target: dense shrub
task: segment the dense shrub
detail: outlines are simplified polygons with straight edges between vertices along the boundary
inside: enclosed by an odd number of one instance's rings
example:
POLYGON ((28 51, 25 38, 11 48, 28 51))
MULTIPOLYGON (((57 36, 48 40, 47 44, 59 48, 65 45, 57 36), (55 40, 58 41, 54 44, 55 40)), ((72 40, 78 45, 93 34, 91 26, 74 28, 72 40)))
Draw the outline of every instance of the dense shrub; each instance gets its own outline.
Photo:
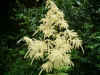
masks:
MULTIPOLYGON (((15 0, 9 0, 11 1, 9 4, 9 18, 7 22, 6 21, 6 19, 2 19, 5 21, 1 21, 7 23, 8 23, 9 28, 1 27, 0 28, 4 30, 0 32, 1 33, 0 38, 1 39, 0 42, 0 74, 3 75, 3 74, 8 75, 30 75, 34 74, 37 75, 37 74, 39 71, 39 69, 35 69, 33 71, 33 67, 37 67, 36 68, 39 66, 39 63, 35 63, 33 65, 31 66, 23 57, 26 52, 25 46, 22 46, 16 45, 17 40, 22 37, 26 35, 30 37, 31 37, 31 35, 37 28, 36 24, 37 25, 39 25, 39 20, 44 17, 45 12, 46 14, 47 9, 44 8, 45 4, 44 5, 45 1, 41 4, 41 1, 39 5, 36 1, 33 5, 26 3, 30 6, 25 6, 25 4, 23 5, 24 2, 20 2, 19 6, 18 3, 15 3, 15 0), (20 5, 21 3, 21 7, 20 5), (34 65, 35 64, 35 66, 34 65)), ((74 68, 73 68, 69 70, 69 74, 74 75, 98 75, 100 71, 100 28, 100 21, 99 23, 100 17, 100 1, 94 0, 54 0, 57 5, 60 9, 64 11, 65 17, 69 24, 71 29, 73 28, 79 34, 80 34, 82 41, 83 39, 84 55, 81 50, 73 50, 72 55, 72 61, 75 63, 74 68)), ((27 1, 29 1, 30 0, 25 0, 27 1)), ((38 35, 41 36, 41 34, 38 35)), ((45 75, 45 72, 44 73, 45 75)))

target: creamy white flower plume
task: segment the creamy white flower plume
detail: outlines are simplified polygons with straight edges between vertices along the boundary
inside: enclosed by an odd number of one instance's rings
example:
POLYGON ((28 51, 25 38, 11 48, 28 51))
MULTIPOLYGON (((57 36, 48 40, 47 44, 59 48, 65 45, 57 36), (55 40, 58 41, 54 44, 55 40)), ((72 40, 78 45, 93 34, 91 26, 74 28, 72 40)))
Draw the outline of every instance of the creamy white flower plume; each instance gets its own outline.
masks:
POLYGON ((24 37, 23 40, 25 40, 28 46, 28 50, 25 56, 25 58, 28 58, 32 60, 31 63, 36 59, 38 60, 40 58, 43 60, 45 60, 45 63, 42 64, 40 73, 39 74, 43 73, 41 72, 43 71, 50 72, 54 69, 60 68, 62 66, 68 66, 73 65, 73 64, 70 58, 71 56, 71 54, 70 53, 73 48, 79 48, 81 47, 82 49, 82 40, 80 40, 78 34, 72 30, 69 30, 68 28, 69 26, 66 20, 64 20, 64 15, 63 13, 56 5, 52 0, 47 0, 46 5, 47 8, 49 9, 47 13, 44 18, 41 19, 42 24, 40 24, 40 25, 35 33, 35 35, 40 31, 44 33, 44 38, 41 40, 37 40, 34 38, 31 39, 27 37, 24 37))

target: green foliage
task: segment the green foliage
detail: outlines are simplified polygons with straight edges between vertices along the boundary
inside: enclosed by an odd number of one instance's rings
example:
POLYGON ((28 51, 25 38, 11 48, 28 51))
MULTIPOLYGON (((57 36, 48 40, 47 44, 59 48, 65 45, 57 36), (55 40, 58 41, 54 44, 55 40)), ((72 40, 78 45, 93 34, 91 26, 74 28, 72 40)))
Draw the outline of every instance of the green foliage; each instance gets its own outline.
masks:
POLYGON ((100 29, 99 31, 100 25, 100 21, 99 23, 100 18, 100 14, 98 14, 98 12, 100 8, 100 6, 98 5, 100 2, 100 1, 82 0, 56 0, 57 5, 63 10, 65 14, 65 18, 67 19, 71 26, 71 28, 73 28, 80 34, 82 39, 83 39, 84 45, 83 43, 84 48, 84 52, 85 52, 83 55, 82 51, 73 51, 72 54, 72 60, 74 61, 75 67, 74 67, 72 72, 69 74, 74 75, 91 75, 89 74, 93 75, 96 75, 100 73, 100 66, 99 68, 100 62, 100 57, 99 59, 100 55, 99 53, 100 51, 100 29))
POLYGON ((19 75, 17 74, 22 75, 33 75, 33 74, 37 75, 38 69, 39 71, 38 66, 39 64, 38 63, 34 63, 34 66, 32 65, 28 65, 30 64, 26 62, 28 61, 25 61, 24 57, 23 59, 25 52, 26 54, 26 48, 25 50, 24 45, 20 47, 19 46, 17 43, 17 41, 18 41, 20 37, 22 37, 26 35, 26 36, 30 36, 32 32, 34 32, 36 28, 36 24, 39 25, 39 22, 38 22, 45 12, 43 11, 45 10, 44 6, 41 7, 37 9, 38 8, 17 8, 19 9, 14 8, 9 10, 9 15, 10 13, 9 20, 10 24, 9 25, 13 26, 14 29, 11 30, 10 28, 9 31, 4 34, 4 33, 1 34, 0 39, 3 39, 1 40, 0 41, 0 51, 1 49, 0 56, 0 75, 19 75), (37 67, 37 69, 32 69, 34 68, 32 67, 37 67))
POLYGON ((21 36, 28 35, 28 36, 32 34, 37 28, 37 25, 39 25, 39 21, 43 16, 44 18, 44 14, 45 12, 44 11, 45 9, 43 5, 42 7, 37 9, 35 8, 22 8, 17 10, 15 19, 17 20, 18 25, 20 29, 19 28, 21 36), (43 8, 44 8, 44 9, 43 10, 43 8))
POLYGON ((45 74, 48 75, 69 75, 66 73, 57 73, 55 74, 45 74))
MULTIPOLYGON (((68 68, 70 70, 69 75, 99 75, 100 73, 100 21, 99 23, 100 17, 100 1, 94 0, 54 0, 57 5, 60 9, 64 11, 65 17, 70 25, 72 29, 73 27, 80 35, 84 43, 83 45, 84 47, 84 53, 85 51, 84 55, 80 49, 80 51, 76 50, 77 51, 73 50, 72 55, 72 59, 75 65, 75 67, 71 69, 68 68)), ((38 71, 39 73, 38 65, 42 62, 36 63, 32 64, 34 65, 29 65, 27 61, 24 59, 23 58, 25 52, 26 54, 26 50, 23 45, 20 49, 18 44, 16 47, 16 42, 19 38, 25 36, 23 35, 30 36, 37 28, 36 24, 37 25, 39 25, 39 22, 38 22, 44 15, 46 11, 47 10, 43 7, 45 6, 38 6, 38 4, 33 5, 33 8, 28 8, 24 6, 21 4, 23 7, 21 8, 20 6, 16 6, 16 3, 11 2, 9 8, 10 6, 9 13, 12 14, 8 17, 10 17, 10 20, 8 26, 10 26, 9 29, 9 31, 0 35, 0 71, 0 75, 35 75, 33 74, 37 75, 38 71), (13 6, 16 7, 13 9, 13 13, 12 10, 13 6), (37 68, 38 69, 34 69, 33 66, 37 68), (37 6, 39 7, 36 7, 37 6)), ((64 67, 64 69, 58 71, 66 72, 64 67)), ((29 2, 26 3, 30 6, 29 2)), ((43 34, 37 34, 40 36, 43 34)), ((47 74, 50 75, 54 75, 52 74, 47 74)), ((5 28, 4 30, 6 31, 5 28)), ((36 37, 38 38, 37 35, 36 37)), ((46 74, 45 72, 44 75, 46 74)), ((67 67, 65 68, 67 69, 67 67)), ((59 74, 61 75, 61 73, 59 74)), ((28 1, 30 0, 27 0, 28 1)))

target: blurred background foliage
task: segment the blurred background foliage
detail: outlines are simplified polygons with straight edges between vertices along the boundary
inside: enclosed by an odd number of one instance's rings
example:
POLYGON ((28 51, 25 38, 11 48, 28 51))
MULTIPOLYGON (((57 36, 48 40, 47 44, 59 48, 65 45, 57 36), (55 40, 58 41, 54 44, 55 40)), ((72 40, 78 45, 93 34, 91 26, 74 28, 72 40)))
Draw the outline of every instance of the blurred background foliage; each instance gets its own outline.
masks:
MULTIPOLYGON (((3 23, 1 27, 0 28, 0 70, 0 75, 38 75, 38 72, 41 70, 37 67, 42 63, 40 62, 34 62, 33 65, 29 65, 31 64, 26 60, 23 58, 27 50, 26 49, 25 45, 21 45, 25 42, 22 42, 22 44, 17 44, 17 41, 24 36, 27 36, 32 37, 32 33, 36 30, 38 25, 40 25, 40 24, 39 20, 44 17, 45 13, 46 15, 47 10, 45 7, 45 0, 9 0, 8 5, 8 17, 3 17, 8 19, 6 20, 1 18, 3 23)), ((70 28, 75 30, 80 36, 83 41, 84 54, 81 50, 73 50, 72 53, 72 61, 74 62, 75 66, 71 68, 65 67, 61 70, 53 72, 52 73, 60 72, 57 74, 46 74, 49 75, 91 75, 99 75, 100 73, 100 1, 98 0, 54 0, 54 1, 60 9, 64 12, 65 16, 65 18, 68 22, 70 26, 70 28)), ((43 75, 46 75, 45 71, 44 73, 43 71, 43 75)), ((38 34, 41 36, 42 38, 42 34, 38 34)), ((5 12, 4 14, 1 15, 5 15, 5 12)))

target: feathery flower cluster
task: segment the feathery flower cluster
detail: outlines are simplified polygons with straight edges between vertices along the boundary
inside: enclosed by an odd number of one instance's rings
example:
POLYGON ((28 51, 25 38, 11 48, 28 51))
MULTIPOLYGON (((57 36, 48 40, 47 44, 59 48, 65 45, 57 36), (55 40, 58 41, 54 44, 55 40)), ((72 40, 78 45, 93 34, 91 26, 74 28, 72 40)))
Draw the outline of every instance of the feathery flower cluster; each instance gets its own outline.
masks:
MULTIPOLYGON (((72 30, 69 30, 68 27, 69 26, 67 22, 67 21, 64 20, 64 15, 62 11, 58 9, 58 8, 55 3, 51 0, 47 0, 46 5, 47 8, 49 9, 46 15, 45 14, 45 18, 41 19, 42 24, 39 26, 36 32, 38 33, 40 31, 44 33, 44 39, 40 40, 36 40, 34 37, 34 40, 27 37, 24 37, 24 39, 26 42, 28 46, 28 50, 25 56, 25 58, 29 58, 33 60, 32 61, 31 64, 34 60, 35 59, 40 59, 40 58, 44 60, 45 58, 46 62, 43 64, 42 64, 40 73, 40 75, 42 71, 50 72, 54 69, 57 69, 61 67, 62 66, 68 66, 73 65, 72 61, 70 59, 71 56, 70 53, 73 48, 78 48, 82 47, 82 40, 80 40, 77 33, 72 30), (56 38, 52 40, 51 37, 56 38)), ((33 34, 36 35, 36 34, 37 33, 33 34)))

